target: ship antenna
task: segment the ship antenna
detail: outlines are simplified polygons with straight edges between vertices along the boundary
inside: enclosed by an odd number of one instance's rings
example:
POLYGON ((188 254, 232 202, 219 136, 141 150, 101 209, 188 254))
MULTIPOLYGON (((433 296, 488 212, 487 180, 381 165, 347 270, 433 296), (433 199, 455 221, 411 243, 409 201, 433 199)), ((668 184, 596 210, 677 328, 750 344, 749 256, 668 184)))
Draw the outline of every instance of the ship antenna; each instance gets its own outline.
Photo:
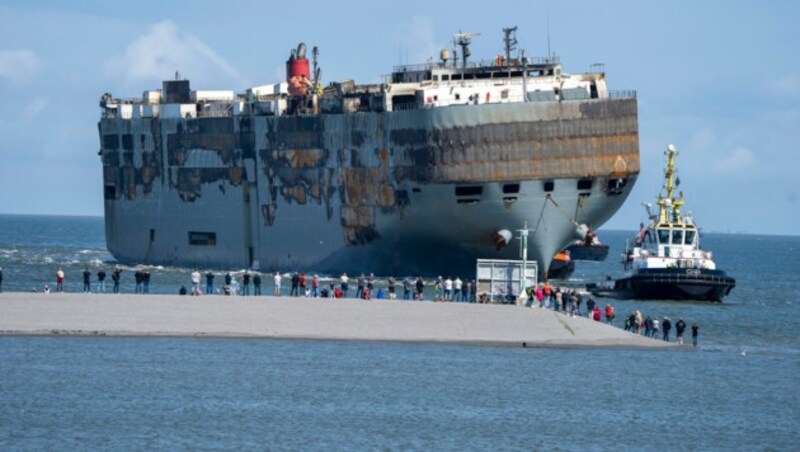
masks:
POLYGON ((546 20, 547 42, 547 54, 548 60, 550 59, 552 55, 551 56, 550 32, 549 11, 549 1, 546 5, 546 20))
POLYGON ((517 25, 509 28, 503 28, 504 38, 504 42, 506 61, 506 66, 510 66, 511 56, 511 52, 515 49, 518 42, 516 37, 517 25))
POLYGON ((480 36, 480 33, 466 32, 453 33, 454 40, 454 44, 455 43, 462 48, 461 55, 462 53, 462 64, 463 68, 467 68, 467 62, 468 58, 471 54, 469 50, 469 46, 471 43, 471 38, 478 36, 480 36))

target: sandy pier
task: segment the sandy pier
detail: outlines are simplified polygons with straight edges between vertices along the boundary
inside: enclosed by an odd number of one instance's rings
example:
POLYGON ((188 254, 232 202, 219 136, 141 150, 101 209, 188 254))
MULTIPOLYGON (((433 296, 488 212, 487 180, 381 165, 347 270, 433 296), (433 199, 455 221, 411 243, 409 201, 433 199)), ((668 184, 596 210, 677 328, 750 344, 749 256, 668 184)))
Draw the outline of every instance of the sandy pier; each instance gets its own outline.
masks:
POLYGON ((152 295, 1 293, 0 298, 0 335, 92 335, 125 336, 248 337, 267 338, 462 343, 538 347, 588 347, 669 348, 675 345, 635 335, 583 317, 571 317, 544 309, 513 306, 405 301, 273 297, 269 296, 251 297, 152 295))

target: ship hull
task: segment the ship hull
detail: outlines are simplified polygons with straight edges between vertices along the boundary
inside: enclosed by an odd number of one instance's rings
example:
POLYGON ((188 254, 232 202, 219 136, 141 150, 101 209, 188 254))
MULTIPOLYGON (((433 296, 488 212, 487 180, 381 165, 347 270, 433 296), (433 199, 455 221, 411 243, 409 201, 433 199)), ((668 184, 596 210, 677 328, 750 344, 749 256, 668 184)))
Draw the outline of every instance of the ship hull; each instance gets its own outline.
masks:
POLYGON ((613 289, 604 290, 600 287, 589 288, 597 294, 609 295, 621 298, 651 300, 711 301, 716 302, 721 302, 735 286, 735 279, 727 276, 725 272, 717 270, 709 270, 674 268, 666 269, 641 269, 614 281, 613 289))
POLYGON ((298 117, 242 116, 188 119, 154 118, 102 119, 99 126, 103 150, 106 234, 109 251, 121 262, 200 267, 256 268, 263 270, 309 270, 332 274, 344 271, 404 275, 473 274, 476 258, 519 258, 519 244, 512 243, 498 249, 492 235, 503 228, 514 232, 526 223, 531 230, 528 253, 546 269, 554 253, 573 239, 574 221, 599 227, 620 207, 634 184, 639 169, 638 132, 635 98, 584 102, 463 106, 413 111, 298 117))

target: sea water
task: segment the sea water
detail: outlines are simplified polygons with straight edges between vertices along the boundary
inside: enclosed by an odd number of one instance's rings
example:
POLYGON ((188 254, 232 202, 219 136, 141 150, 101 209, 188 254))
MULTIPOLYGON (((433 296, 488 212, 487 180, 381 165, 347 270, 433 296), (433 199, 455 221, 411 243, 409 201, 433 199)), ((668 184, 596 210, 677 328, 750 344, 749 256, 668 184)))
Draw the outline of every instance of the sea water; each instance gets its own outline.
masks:
MULTIPOLYGON (((704 248, 713 250, 717 264, 737 279, 737 286, 724 303, 685 303, 597 299, 601 304, 612 303, 620 317, 634 310, 700 325, 700 347, 683 351, 544 349, 430 344, 234 339, 26 337, 0 337, 0 447, 4 449, 174 449, 178 448, 279 449, 592 449, 598 448, 780 450, 798 449, 800 357, 798 294, 800 290, 800 237, 712 234, 702 236, 704 248)), ((0 216, 0 267, 4 268, 3 290, 31 290, 52 282, 58 265, 67 271, 67 291, 80 291, 82 269, 113 268, 113 259, 104 249, 102 218, 0 216)), ((606 262, 580 262, 568 285, 577 285, 620 274, 618 256, 631 232, 600 230, 601 239, 612 247, 606 262)), ((174 293, 177 284, 188 284, 188 269, 152 267, 151 292, 174 293)), ((122 289, 133 292, 131 274, 122 289)))

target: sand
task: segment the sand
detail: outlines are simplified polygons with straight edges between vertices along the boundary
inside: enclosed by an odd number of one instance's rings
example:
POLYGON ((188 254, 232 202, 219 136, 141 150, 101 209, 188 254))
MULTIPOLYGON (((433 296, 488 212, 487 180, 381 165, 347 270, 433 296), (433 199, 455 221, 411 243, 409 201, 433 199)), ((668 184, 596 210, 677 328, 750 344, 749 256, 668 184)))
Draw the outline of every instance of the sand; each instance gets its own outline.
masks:
POLYGON ((108 294, 2 293, 0 297, 0 335, 75 335, 227 337, 460 343, 539 347, 577 347, 674 348, 675 344, 642 337, 583 317, 572 317, 544 309, 518 306, 406 301, 272 297, 268 296, 253 297, 108 294))

